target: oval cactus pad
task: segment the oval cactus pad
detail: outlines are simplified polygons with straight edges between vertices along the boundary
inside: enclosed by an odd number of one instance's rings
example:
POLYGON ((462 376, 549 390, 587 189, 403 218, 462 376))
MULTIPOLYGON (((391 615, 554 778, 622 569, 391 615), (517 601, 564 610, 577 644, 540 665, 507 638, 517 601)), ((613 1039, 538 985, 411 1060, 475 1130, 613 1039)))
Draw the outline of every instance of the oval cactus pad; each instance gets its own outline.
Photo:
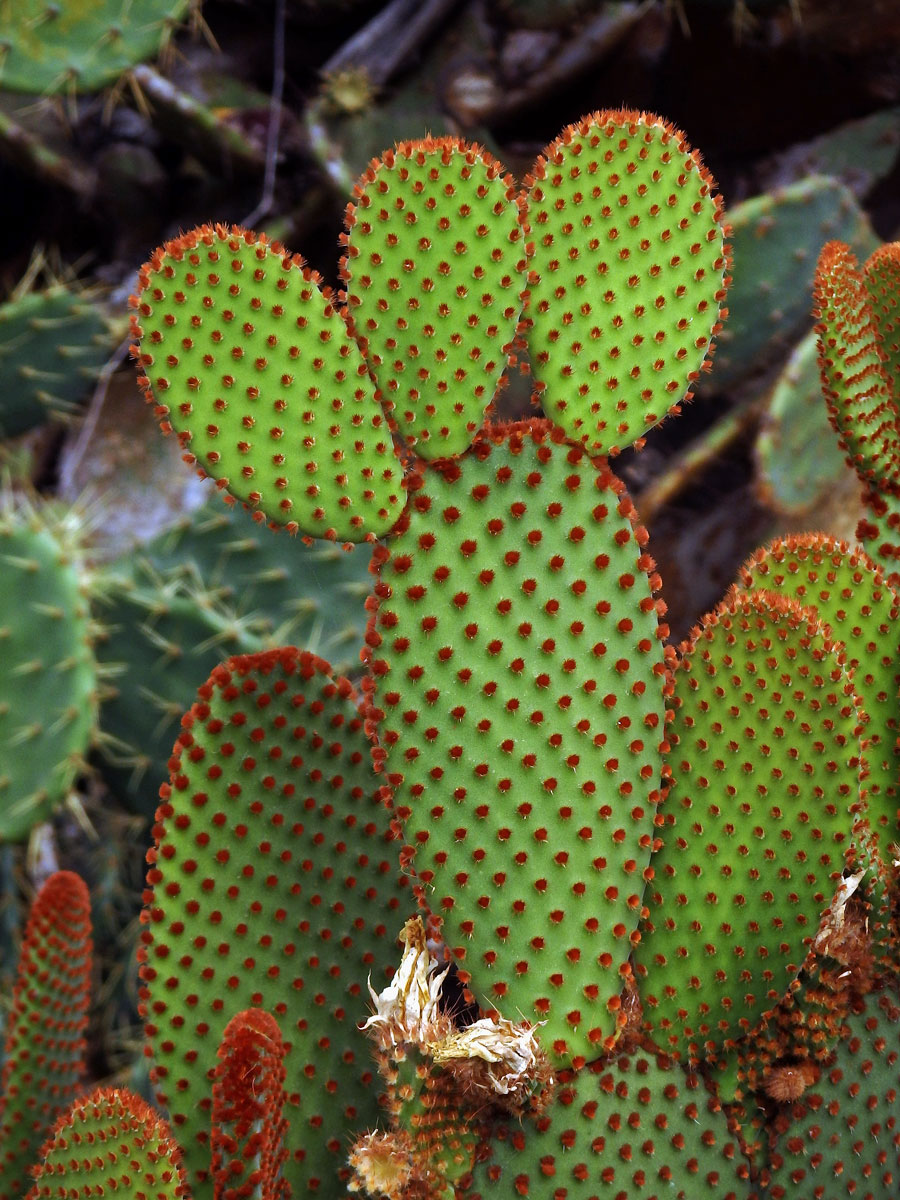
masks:
POLYGON ((139 273, 139 292, 133 299, 132 329, 141 346, 135 350, 147 399, 155 403, 164 431, 176 431, 188 460, 273 524, 310 535, 360 541, 389 529, 402 509, 401 471, 383 413, 375 398, 361 354, 317 274, 279 245, 240 227, 202 226, 160 247, 139 273))
POLYGON ((443 918, 443 935, 478 1002, 543 1023, 543 1045, 562 1059, 595 1058, 604 1039, 616 1035, 619 999, 651 849, 661 757, 664 667, 652 560, 642 551, 646 534, 633 525, 633 506, 610 471, 544 421, 512 426, 480 439, 460 462, 428 470, 425 488, 415 494, 375 586, 379 605, 369 637, 374 677, 373 708, 385 768, 428 905, 443 918))
POLYGON ((660 1044, 700 1057, 715 1053, 753 1028, 778 1002, 800 970, 822 914, 839 884, 859 799, 859 702, 837 651, 810 610, 774 593, 732 593, 686 643, 674 680, 675 719, 670 727, 672 784, 662 806, 661 847, 653 859, 654 879, 647 896, 650 915, 634 957, 646 1015, 660 1044))
POLYGON ((285 1175, 298 1197, 320 1185, 328 1196, 344 1160, 346 1135, 376 1121, 377 1099, 367 1045, 355 1026, 367 1013, 367 978, 380 986, 394 954, 394 939, 403 891, 366 739, 349 683, 331 676, 326 663, 303 651, 286 649, 234 658, 214 671, 187 717, 173 757, 171 784, 163 789, 150 861, 143 950, 144 1011, 155 1064, 155 1082, 184 1148, 187 1167, 194 1183, 209 1179, 211 1089, 217 1050, 229 1021, 246 1008, 263 1008, 277 1020, 286 1044, 288 1147, 285 1175))
POLYGON ((356 202, 347 209, 347 252, 342 265, 346 285, 348 309, 387 408, 403 436, 424 459, 447 457, 463 452, 475 436, 506 364, 520 306, 520 261, 524 258, 514 184, 498 162, 482 149, 451 137, 401 144, 372 163, 356 189, 356 202))
POLYGON ((534 375, 553 395, 545 414, 593 452, 611 453, 634 442, 684 399, 708 355, 722 315, 728 260, 721 200, 714 192, 715 182, 680 132, 656 116, 627 111, 599 112, 568 128, 538 157, 526 189, 526 235, 535 248, 529 266, 526 314, 534 375))

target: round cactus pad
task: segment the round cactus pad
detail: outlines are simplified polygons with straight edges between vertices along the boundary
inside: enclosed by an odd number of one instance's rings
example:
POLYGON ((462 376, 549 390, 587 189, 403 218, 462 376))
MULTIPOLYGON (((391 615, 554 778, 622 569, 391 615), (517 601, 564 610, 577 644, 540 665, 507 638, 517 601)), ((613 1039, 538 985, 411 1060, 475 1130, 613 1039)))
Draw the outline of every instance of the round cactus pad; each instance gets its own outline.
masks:
POLYGON ((662 1057, 640 1054, 581 1070, 572 1083, 562 1084, 552 1107, 534 1122, 510 1129, 493 1144, 490 1156, 476 1168, 467 1200, 550 1200, 557 1197, 567 1200, 655 1200, 699 1196, 720 1200, 745 1200, 750 1196, 749 1171, 719 1103, 706 1091, 701 1077, 672 1066, 662 1057))
POLYGON ((709 352, 722 315, 728 261, 722 205, 711 176, 679 131, 653 115, 621 111, 597 113, 566 129, 537 159, 526 189, 526 235, 535 248, 529 267, 526 314, 533 371, 548 391, 545 414, 594 452, 611 453, 637 440, 685 398, 709 352))
POLYGON ((162 246, 141 270, 131 325, 141 347, 135 350, 147 399, 155 403, 165 431, 177 432, 188 460, 273 524, 310 535, 358 542, 389 529, 402 510, 401 472, 384 416, 375 398, 362 356, 318 276, 296 255, 250 231, 222 226, 202 226, 162 246))
POLYGON ((646 1016, 659 1042, 698 1057, 715 1053, 754 1027, 785 993, 802 966, 822 913, 833 898, 852 839, 853 809, 859 807, 859 703, 836 647, 823 633, 814 613, 786 597, 760 592, 747 596, 733 591, 685 645, 675 677, 675 718, 670 728, 672 785, 662 805, 661 849, 653 856, 654 878, 646 899, 651 912, 634 957, 646 1016))
MULTIPOLYGON (((855 256, 845 244, 834 240, 823 246, 817 266, 814 294, 819 340, 819 362, 824 394, 832 423, 851 464, 863 480, 886 490, 900 487, 900 412, 891 388, 894 373, 882 347, 878 320, 887 321, 881 309, 882 296, 877 297, 875 306, 855 256)), ((873 286, 877 287, 878 272, 873 275, 873 286)))
POLYGON ((403 437, 427 460, 464 452, 481 424, 506 364, 520 306, 520 271, 524 256, 514 184, 498 162, 481 148, 450 137, 401 144, 372 162, 355 191, 355 203, 348 208, 347 252, 342 264, 348 309, 387 408, 403 437))
POLYGON ((287 1046, 288 1179, 296 1196, 319 1186, 329 1195, 345 1158, 347 1135, 376 1122, 378 1109, 367 1043, 356 1027, 368 1012, 367 978, 380 987, 395 956, 393 939, 404 914, 398 910, 404 894, 386 832, 389 823, 350 685, 330 675, 327 665, 308 653, 287 649, 232 659, 214 671, 187 717, 173 757, 171 785, 164 788, 150 861, 143 950, 143 1005, 161 1102, 167 1104, 194 1188, 210 1176, 210 1106, 217 1051, 229 1020, 248 1008, 262 1008, 275 1016, 287 1046))
POLYGON ((125 72, 142 61, 158 54, 175 26, 187 13, 191 0, 11 0, 0 7, 0 84, 4 89, 38 94, 71 90, 93 92, 115 81, 125 72))
POLYGON ((25 1200, 55 1200, 59 1197, 84 1198, 114 1195, 122 1200, 177 1200, 190 1195, 181 1163, 180 1150, 163 1118, 141 1098, 123 1089, 102 1088, 76 1100, 68 1110, 43 1148, 41 1159, 35 1169, 35 1182, 25 1200))
POLYGON ((482 437, 460 462, 430 468, 380 569, 379 606, 368 638, 374 676, 373 710, 386 771, 428 905, 443 918, 443 935, 479 1003, 544 1023, 543 1046, 564 1059, 595 1058, 603 1039, 616 1035, 619 999, 651 849, 661 757, 664 667, 652 560, 642 551, 646 535, 633 524, 634 508, 611 472, 545 421, 516 425, 482 437))

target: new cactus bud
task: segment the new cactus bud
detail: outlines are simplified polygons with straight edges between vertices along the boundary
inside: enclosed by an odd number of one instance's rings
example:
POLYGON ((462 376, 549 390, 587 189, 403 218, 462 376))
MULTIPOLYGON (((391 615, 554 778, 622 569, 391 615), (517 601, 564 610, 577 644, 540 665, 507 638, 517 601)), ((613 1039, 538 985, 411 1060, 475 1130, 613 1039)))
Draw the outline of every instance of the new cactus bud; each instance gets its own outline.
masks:
POLYGON ((34 1176, 35 1181, 25 1200, 56 1200, 62 1195, 73 1200, 82 1200, 111 1194, 122 1200, 188 1200, 190 1193, 181 1163, 181 1152, 164 1119, 142 1099, 125 1089, 98 1089, 75 1101, 62 1116, 42 1150, 34 1176))
POLYGON ((134 349, 147 399, 155 404, 165 432, 176 431, 188 461, 273 525, 309 535, 359 541, 390 528, 402 509, 401 471, 383 413, 376 401, 360 350, 350 336, 329 290, 297 254, 292 256, 279 244, 239 227, 201 226, 158 249, 139 274, 139 292, 133 299, 132 329, 141 346, 134 349))
POLYGON ((526 235, 535 243, 527 277, 526 326, 534 373, 541 387, 547 388, 544 411, 572 440, 584 442, 590 451, 611 454, 635 441, 688 398, 719 329, 728 279, 723 206, 712 177, 680 131, 653 115, 624 110, 596 113, 567 128, 539 157, 526 183, 526 235))
POLYGON ((453 138, 428 138, 402 144, 372 162, 357 187, 347 214, 346 254, 342 264, 349 313, 386 408, 401 435, 426 460, 459 454, 471 443, 505 369, 520 307, 521 271, 524 261, 515 184, 486 150, 453 138))
POLYGON ((66 870, 53 873, 35 897, 25 929, 6 1033, 3 1070, 0 1079, 0 1200, 21 1200, 29 1184, 29 1169, 58 1117, 74 1097, 84 1070, 85 1042, 92 962, 90 907, 87 887, 79 876, 66 870))
POLYGON ((372 673, 371 714, 379 744, 375 753, 392 786, 412 865, 429 909, 442 920, 442 936, 477 1001, 545 1024, 542 1036, 547 1049, 567 1060, 592 1058, 618 1028, 619 1000, 651 850, 661 755, 664 668, 655 574, 629 499, 606 465, 569 443, 546 421, 490 429, 461 461, 430 468, 380 563, 373 622, 367 638, 372 673))

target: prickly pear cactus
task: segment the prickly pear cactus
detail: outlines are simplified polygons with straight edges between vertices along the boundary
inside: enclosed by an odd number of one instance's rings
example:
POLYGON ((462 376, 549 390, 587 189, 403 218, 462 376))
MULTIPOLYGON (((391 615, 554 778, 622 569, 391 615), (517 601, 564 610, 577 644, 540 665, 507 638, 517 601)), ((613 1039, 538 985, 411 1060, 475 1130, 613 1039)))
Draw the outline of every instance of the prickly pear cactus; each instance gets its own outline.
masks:
POLYGON ((7 0, 0 3, 0 88, 38 94, 71 91, 93 92, 111 83, 136 64, 159 53, 173 31, 188 11, 192 0, 7 0))
POLYGON ((3 572, 3 587, 0 591, 0 641, 4 664, 0 704, 0 840, 22 840, 38 820, 45 820, 65 796, 86 754, 95 727, 98 698, 97 673, 92 647, 93 628, 88 601, 89 576, 79 542, 79 519, 74 511, 61 517, 7 497, 0 502, 0 562, 3 572))

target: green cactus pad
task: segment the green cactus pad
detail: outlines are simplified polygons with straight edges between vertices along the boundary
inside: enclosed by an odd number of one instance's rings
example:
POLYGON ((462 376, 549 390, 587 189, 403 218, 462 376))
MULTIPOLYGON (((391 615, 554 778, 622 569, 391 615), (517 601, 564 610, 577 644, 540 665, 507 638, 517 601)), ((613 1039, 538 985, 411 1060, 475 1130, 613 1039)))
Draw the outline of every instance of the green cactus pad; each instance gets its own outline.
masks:
POLYGON ((715 182, 680 132, 656 116, 623 110, 597 113, 568 128, 539 157, 526 184, 526 235, 535 243, 529 267, 526 314, 533 369, 539 383, 550 390, 544 402, 545 414, 593 452, 612 453, 634 442, 688 396, 717 334, 727 282, 722 203, 714 193, 715 182))
POLYGON ((226 1028, 218 1054, 220 1060, 213 1085, 212 1116, 212 1172, 216 1195, 234 1200, 276 1200, 285 1193, 280 1184, 282 1170, 288 1151, 285 1142, 287 1124, 283 1117, 285 1070, 283 1062, 286 1050, 277 1022, 267 1011, 253 1008, 234 1017, 226 1028))
POLYGON ((868 488, 863 495, 869 511, 857 526, 856 537, 866 550, 880 565, 885 574, 888 583, 895 589, 900 589, 900 491, 884 491, 868 488))
POLYGON ((822 913, 833 897, 852 840, 853 812, 859 809, 859 702, 841 662, 843 656, 809 611, 787 597, 761 592, 747 596, 733 590, 684 646, 674 680, 675 719, 669 730, 673 782, 662 807, 661 848, 653 859, 654 878, 647 897, 650 914, 634 956, 646 1017, 659 1044, 697 1058, 716 1054, 753 1028, 781 998, 801 968, 822 913))
POLYGON ((381 985, 394 954, 393 937, 410 897, 397 876, 394 851, 385 832, 389 824, 350 685, 332 677, 323 661, 296 649, 237 657, 214 671, 187 717, 172 759, 171 786, 163 788, 150 863, 142 954, 143 1010, 155 1062, 154 1079, 184 1149, 194 1200, 213 1194, 209 1173, 210 1089, 217 1048, 230 1019, 249 1007, 263 1008, 277 1019, 287 1044, 289 1151, 285 1174, 297 1196, 320 1185, 325 1195, 336 1184, 349 1133, 376 1122, 378 1109, 367 1048, 355 1026, 367 1010, 366 977, 381 985))
POLYGON ((368 637, 380 758, 389 781, 430 909, 443 918, 443 935, 479 1002, 547 1023, 541 1031, 545 1046, 564 1058, 596 1057, 601 1040, 615 1035, 621 989, 651 848, 663 719, 663 651, 654 588, 659 585, 629 498, 607 467, 563 440, 560 430, 543 421, 489 430, 460 462, 430 469, 380 567, 379 605, 368 637))
POLYGON ((190 0, 12 0, 4 0, 0 7, 0 85, 5 89, 39 94, 66 91, 95 91, 111 83, 136 64, 159 53, 171 33, 190 8, 190 0))
POLYGON ((95 301, 62 285, 57 285, 42 292, 30 293, 0 306, 0 433, 7 437, 16 436, 35 427, 51 417, 62 417, 70 413, 89 391, 111 351, 113 342, 109 329, 95 301))
POLYGON ((896 401, 900 394, 900 242, 893 242, 880 247, 871 254, 864 264, 863 275, 880 341, 880 347, 885 359, 883 369, 892 395, 896 401))
POLYGON ((900 1011, 888 996, 868 995, 864 1010, 848 1017, 849 1036, 841 1042, 830 1064, 823 1067, 819 1079, 793 1104, 785 1105, 775 1122, 776 1135, 772 1149, 770 1186, 767 1193, 774 1200, 843 1200, 850 1195, 875 1200, 895 1200, 900 1182, 900 1121, 898 1117, 900 1087, 900 1011))
POLYGON ((768 363, 775 356, 784 351, 809 323, 810 298, 818 253, 826 240, 838 238, 851 245, 856 253, 868 254, 879 242, 854 194, 837 179, 812 175, 796 183, 751 198, 728 209, 729 237, 733 255, 734 281, 728 292, 728 318, 718 340, 714 369, 709 382, 710 389, 727 390, 768 363))
POLYGON ((831 241, 822 249, 817 266, 814 294, 819 340, 819 360, 824 394, 832 422, 851 465, 865 482, 876 485, 881 490, 897 489, 900 483, 900 414, 891 390, 892 375, 886 368, 877 319, 872 309, 872 299, 854 256, 843 242, 831 241))
POLYGON ((147 399, 155 404, 165 432, 176 431, 188 461, 276 527, 315 536, 360 541, 389 529, 402 510, 401 470, 383 414, 373 394, 362 357, 318 275, 280 245, 240 227, 201 226, 158 249, 139 274, 139 294, 132 298, 134 336, 143 341, 135 350, 147 399))
POLYGON ((141 1098, 124 1089, 100 1088, 75 1101, 63 1116, 42 1150, 42 1157, 35 1170, 35 1181, 25 1200, 57 1200, 61 1196, 77 1200, 114 1194, 118 1200, 186 1200, 190 1195, 180 1161, 180 1150, 163 1118, 141 1098))
POLYGON ((5 1041, 3 1071, 0 1080, 0 1200, 21 1200, 30 1183, 29 1170, 55 1122, 76 1094, 84 1070, 92 956, 90 909, 87 887, 79 876, 65 870, 51 875, 34 900, 25 929, 5 1041))
POLYGON ((514 184, 498 162, 481 148, 450 137, 403 143, 372 162, 356 189, 347 213, 346 255, 342 263, 349 312, 386 407, 401 434, 426 460, 459 454, 472 442, 507 362, 520 306, 520 271, 524 258, 514 184))
POLYGON ((489 1157, 477 1167, 466 1200, 549 1200, 553 1196, 569 1200, 627 1200, 659 1200, 664 1196, 681 1197, 700 1196, 724 1200, 744 1200, 750 1196, 749 1171, 719 1103, 707 1092, 700 1077, 670 1064, 662 1057, 641 1054, 591 1066, 561 1086, 554 1104, 534 1122, 508 1129, 493 1145, 489 1157))
POLYGON ((92 629, 86 594, 87 579, 73 523, 8 503, 0 514, 0 567, 4 581, 0 594, 0 647, 4 673, 0 686, 0 841, 25 839, 36 822, 44 820, 63 799, 86 753, 94 728, 97 705, 96 668, 91 646, 92 629))
POLYGON ((745 593, 763 589, 794 597, 799 603, 815 610, 821 621, 827 623, 830 636, 845 650, 854 688, 861 698, 866 715, 868 816, 873 829, 883 831, 884 847, 900 835, 897 810, 900 803, 900 710, 897 703, 900 692, 900 602, 871 558, 846 543, 822 533, 783 537, 756 551, 739 573, 738 584, 745 593))

